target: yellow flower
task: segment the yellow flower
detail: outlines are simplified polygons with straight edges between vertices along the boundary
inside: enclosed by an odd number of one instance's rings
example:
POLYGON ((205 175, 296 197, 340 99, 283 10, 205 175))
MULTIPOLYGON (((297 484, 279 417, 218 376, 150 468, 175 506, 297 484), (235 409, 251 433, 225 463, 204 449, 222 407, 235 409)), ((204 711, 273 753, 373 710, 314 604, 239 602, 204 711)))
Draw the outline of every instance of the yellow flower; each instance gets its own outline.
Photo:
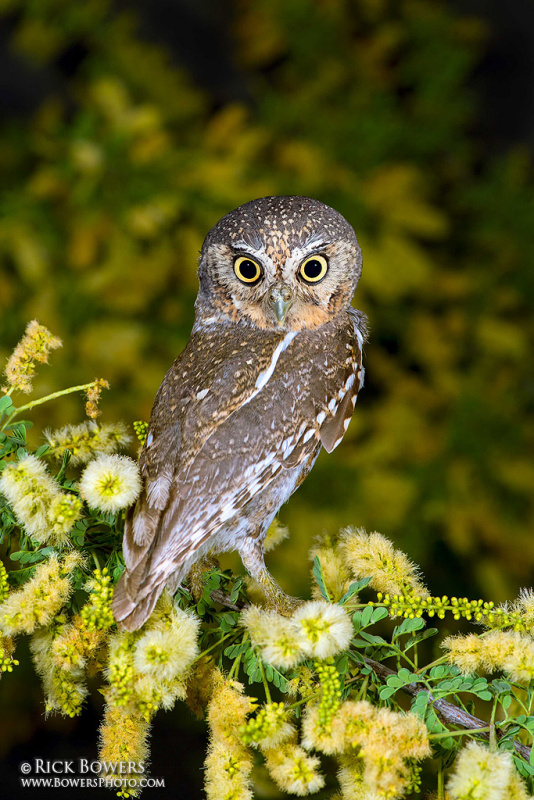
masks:
POLYGON ((280 790, 287 793, 303 796, 316 792, 324 786, 325 782, 324 776, 318 770, 320 764, 319 759, 306 753, 305 749, 293 743, 266 751, 266 765, 269 773, 280 790))
POLYGON ((242 612, 241 619, 242 623, 249 632, 252 643, 262 649, 262 657, 264 661, 276 667, 287 669, 294 666, 305 657, 306 640, 301 629, 292 620, 273 611, 265 611, 255 606, 251 606, 242 612))
POLYGON ((528 636, 515 631, 494 630, 483 636, 473 634, 449 637, 444 641, 442 646, 448 650, 448 657, 450 662, 456 665, 464 672, 470 672, 483 669, 489 672, 501 670, 507 673, 517 683, 529 683, 534 677, 534 641, 528 636))
POLYGON ((465 635, 457 635, 448 637, 443 641, 441 646, 448 651, 448 659, 450 663, 455 665, 465 674, 474 672, 480 669, 484 661, 484 640, 474 633, 465 635))
POLYGON ((33 455, 28 454, 17 462, 12 463, 5 467, 0 476, 0 490, 10 504, 18 521, 25 529, 31 537, 41 543, 64 544, 69 540, 67 535, 80 515, 81 507, 79 500, 75 495, 63 493, 46 468, 45 464, 33 455))
POLYGON ((229 750, 224 742, 216 740, 211 742, 205 762, 205 787, 207 800, 253 800, 253 795, 249 785, 249 776, 253 766, 253 760, 251 754, 246 749, 236 750, 229 750))
POLYGON ((288 721, 288 713, 283 703, 267 703, 259 709, 254 717, 250 719, 240 730, 241 739, 246 744, 259 745, 263 748, 277 747, 282 743, 292 738, 296 732, 294 725, 288 721))
POLYGON ((353 634, 353 626, 351 620, 342 607, 321 600, 306 602, 297 608, 290 620, 294 624, 302 639, 302 648, 307 655, 323 660, 338 654, 348 648, 353 634))
POLYGON ((20 633, 31 633, 38 627, 48 625, 60 610, 67 600, 72 590, 72 584, 69 574, 80 562, 67 558, 60 562, 57 557, 52 556, 45 562, 41 563, 37 566, 33 577, 25 583, 22 589, 10 593, 5 601, 0 606, 0 630, 9 635, 20 633))
POLYGON ((126 426, 122 422, 99 425, 93 421, 87 421, 77 425, 69 425, 57 430, 45 430, 44 435, 49 445, 49 453, 61 460, 65 452, 71 453, 71 464, 76 465, 87 462, 99 454, 110 454, 129 444, 133 438, 127 433, 126 426))
POLYGON ((240 729, 246 724, 247 716, 254 708, 253 700, 243 693, 243 686, 239 682, 226 679, 220 673, 214 680, 214 687, 208 710, 208 721, 212 735, 220 741, 226 742, 228 746, 237 746, 240 750, 242 747, 240 729))
MULTIPOLYGON (((149 755, 148 741, 150 726, 140 715, 133 712, 129 712, 124 709, 106 706, 104 717, 100 730, 100 744, 98 757, 100 762, 112 765, 119 764, 125 765, 122 769, 126 770, 119 776, 128 778, 129 782, 139 780, 147 775, 147 767, 149 755)), ((136 796, 141 792, 141 787, 128 787, 131 796, 136 796)), ((101 773, 103 777, 113 775, 113 767, 101 773)), ((119 766, 114 769, 118 773, 119 766)))
POLYGON ((396 549, 387 538, 376 532, 369 534, 362 530, 348 527, 342 533, 341 546, 346 558, 346 562, 357 579, 367 577, 371 578, 370 586, 377 591, 392 595, 411 594, 427 597, 428 592, 419 579, 419 570, 407 557, 402 551, 396 549))
POLYGON ((13 388, 26 393, 32 392, 32 382, 35 372, 36 363, 47 363, 50 351, 62 346, 61 340, 50 333, 47 328, 39 324, 35 319, 28 324, 24 335, 6 364, 5 373, 9 385, 13 388))
POLYGON ((108 512, 115 513, 121 509, 129 507, 137 498, 140 492, 141 484, 138 467, 130 457, 114 455, 102 455, 88 464, 83 473, 79 485, 80 493, 89 506, 108 512))
MULTIPOLYGON (((313 563, 315 556, 319 559, 327 588, 333 601, 338 602, 346 593, 352 581, 351 573, 347 566, 344 555, 339 546, 336 538, 326 533, 315 539, 313 546, 309 554, 310 559, 313 563)), ((313 598, 319 601, 322 597, 318 586, 313 580, 313 598)), ((357 597, 352 601, 357 603, 357 597)))
POLYGON ((197 639, 200 620, 176 607, 173 612, 171 624, 148 629, 135 644, 133 658, 134 669, 140 673, 164 680, 169 680, 184 672, 198 654, 198 646, 197 639))
POLYGON ((448 794, 452 800, 509 800, 507 790, 514 773, 514 769, 511 754, 503 751, 491 753, 487 746, 472 741, 461 750, 454 764, 454 769, 448 780, 447 787, 448 794))

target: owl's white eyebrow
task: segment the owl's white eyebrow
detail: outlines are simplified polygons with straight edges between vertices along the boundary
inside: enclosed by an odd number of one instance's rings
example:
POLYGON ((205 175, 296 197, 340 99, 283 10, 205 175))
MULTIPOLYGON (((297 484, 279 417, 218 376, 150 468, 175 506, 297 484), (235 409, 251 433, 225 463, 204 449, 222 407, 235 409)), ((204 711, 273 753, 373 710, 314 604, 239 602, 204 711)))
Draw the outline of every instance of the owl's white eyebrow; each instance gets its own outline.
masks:
POLYGON ((301 245, 302 249, 306 249, 313 246, 317 250, 321 249, 327 246, 327 242, 322 239, 320 234, 316 233, 312 233, 309 237, 304 240, 301 245))

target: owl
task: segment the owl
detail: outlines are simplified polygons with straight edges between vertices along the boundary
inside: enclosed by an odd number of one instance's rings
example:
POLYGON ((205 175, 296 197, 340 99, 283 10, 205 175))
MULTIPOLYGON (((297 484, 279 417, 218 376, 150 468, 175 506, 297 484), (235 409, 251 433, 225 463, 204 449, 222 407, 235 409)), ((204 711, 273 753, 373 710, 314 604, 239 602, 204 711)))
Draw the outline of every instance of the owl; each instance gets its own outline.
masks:
POLYGON ((237 550, 248 573, 259 582, 270 605, 287 614, 296 601, 284 593, 264 566, 263 541, 274 516, 309 473, 322 447, 331 452, 341 441, 348 426, 363 379, 362 351, 366 333, 365 315, 350 306, 362 269, 361 251, 353 229, 339 212, 316 200, 293 195, 252 200, 223 217, 207 235, 201 251, 195 321, 188 344, 166 374, 155 399, 145 444, 139 459, 144 488, 127 517, 124 536, 125 571, 116 588, 112 609, 119 625, 128 630, 138 629, 148 618, 165 586, 174 592, 197 561, 207 554, 237 550))

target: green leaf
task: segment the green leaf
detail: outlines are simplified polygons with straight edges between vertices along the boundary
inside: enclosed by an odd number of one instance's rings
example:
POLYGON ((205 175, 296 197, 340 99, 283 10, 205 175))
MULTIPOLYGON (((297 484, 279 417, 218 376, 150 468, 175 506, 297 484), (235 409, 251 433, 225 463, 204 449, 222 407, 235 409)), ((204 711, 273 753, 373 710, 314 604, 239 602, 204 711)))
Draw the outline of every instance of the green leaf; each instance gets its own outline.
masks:
POLYGON ((3 396, 0 400, 0 413, 9 413, 8 409, 13 406, 13 402, 10 396, 3 396))
POLYGON ((402 623, 398 626, 396 628, 393 634, 393 640, 404 634, 413 632, 419 630, 425 626, 425 623, 423 619, 417 617, 412 619, 404 619, 402 623))
POLYGON ((321 594, 326 601, 331 602, 331 598, 328 592, 319 558, 316 555, 314 559, 313 573, 321 594))
POLYGON ((18 561, 24 556, 26 551, 16 551, 10 554, 9 553, 9 558, 13 561, 18 561))
POLYGON ((387 609, 383 607, 379 607, 374 609, 370 619, 371 624, 374 624, 385 618, 389 617, 389 613, 387 609))
POLYGON ((507 710, 511 704, 512 703, 512 699, 511 695, 508 694, 503 697, 501 701, 501 704, 504 710, 507 710))
POLYGON ((371 619, 374 611, 375 610, 372 606, 368 605, 361 613, 361 627, 367 627, 371 623, 371 619))
POLYGON ((352 583, 347 591, 344 595, 339 602, 339 605, 344 605, 352 597, 360 591, 368 586, 371 580, 370 576, 369 578, 364 578, 356 582, 352 583))
POLYGON ((47 444, 43 444, 36 450, 34 455, 38 458, 45 454, 49 449, 49 445, 47 444))
POLYGON ((380 690, 379 694, 381 699, 385 700, 395 694, 399 687, 384 686, 380 690))

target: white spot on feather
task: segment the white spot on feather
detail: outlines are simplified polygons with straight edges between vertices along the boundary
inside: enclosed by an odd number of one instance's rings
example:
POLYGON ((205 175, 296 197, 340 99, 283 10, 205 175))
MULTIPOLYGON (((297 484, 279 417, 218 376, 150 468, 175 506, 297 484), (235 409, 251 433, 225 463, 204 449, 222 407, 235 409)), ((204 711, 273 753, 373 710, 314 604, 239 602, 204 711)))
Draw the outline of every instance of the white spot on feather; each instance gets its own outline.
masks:
POLYGON ((257 392, 253 393, 249 399, 252 399, 266 384, 271 377, 273 373, 281 353, 287 349, 297 334, 297 331, 290 331, 276 347, 271 358, 271 361, 267 369, 260 373, 257 378, 255 384, 257 392))
POLYGON ((172 478, 172 474, 168 472, 165 472, 154 481, 147 483, 147 500, 150 507, 160 510, 164 509, 168 499, 172 478))
POLYGON ((336 410, 337 404, 338 402, 336 397, 333 397, 328 404, 328 407, 330 411, 334 412, 335 408, 336 410))
POLYGON ((153 433, 151 432, 149 432, 146 441, 146 448, 149 448, 151 445, 153 441, 153 433))
POLYGON ((324 411, 322 411, 317 415, 316 419, 318 424, 321 425, 324 421, 326 417, 326 415, 324 411))
POLYGON ((313 429, 309 429, 305 434, 303 438, 303 442, 305 443, 311 439, 315 432, 315 430, 313 429))
POLYGON ((205 398, 209 392, 210 391, 209 388, 207 388, 202 390, 197 393, 196 398, 197 400, 201 400, 205 398))

